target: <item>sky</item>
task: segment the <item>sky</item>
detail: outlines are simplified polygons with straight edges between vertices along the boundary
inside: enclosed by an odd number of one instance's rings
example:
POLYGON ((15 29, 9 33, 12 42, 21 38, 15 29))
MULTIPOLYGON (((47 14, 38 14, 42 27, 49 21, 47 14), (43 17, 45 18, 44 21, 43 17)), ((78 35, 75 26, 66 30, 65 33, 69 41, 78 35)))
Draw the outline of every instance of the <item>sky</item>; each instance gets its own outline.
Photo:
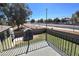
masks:
POLYGON ((73 13, 74 13, 79 10, 79 3, 29 3, 28 5, 29 7, 32 11, 32 16, 30 16, 32 20, 33 19, 37 19, 44 18, 45 20, 46 14, 46 7, 48 10, 47 12, 48 16, 47 18, 56 18, 56 17, 60 18, 67 17, 71 17, 73 13))

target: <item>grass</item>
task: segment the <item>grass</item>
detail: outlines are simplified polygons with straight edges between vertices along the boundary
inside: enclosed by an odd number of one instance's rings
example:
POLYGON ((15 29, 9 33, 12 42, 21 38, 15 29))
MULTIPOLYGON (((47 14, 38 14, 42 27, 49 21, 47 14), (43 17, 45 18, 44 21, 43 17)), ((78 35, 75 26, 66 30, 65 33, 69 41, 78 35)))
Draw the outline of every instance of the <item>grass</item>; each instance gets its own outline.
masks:
MULTIPOLYGON (((30 40, 30 44, 45 40, 45 33, 36 35, 33 36, 33 40, 30 40)), ((20 46, 27 45, 27 41, 18 41, 16 43, 18 43, 18 44, 16 44, 16 46, 15 47, 20 47, 20 46), (19 43, 18 43, 19 42, 19 43)))
POLYGON ((67 55, 71 55, 74 56, 74 55, 78 56, 79 54, 79 45, 76 44, 65 40, 54 36, 48 34, 48 41, 55 45, 57 47, 61 50, 65 52, 67 55), (72 44, 72 48, 71 46, 72 44), (75 51, 77 52, 74 52, 75 51))
MULTIPOLYGON (((1 40, 0 43, 0 52, 1 52, 7 49, 12 48, 20 47, 24 45, 27 45, 27 41, 19 41, 15 42, 15 46, 12 46, 13 43, 10 36, 9 38, 5 39, 1 44, 1 40)), ((33 38, 34 39, 30 41, 31 44, 34 43, 41 41, 43 41, 45 38, 45 33, 42 34, 34 35, 33 38)))

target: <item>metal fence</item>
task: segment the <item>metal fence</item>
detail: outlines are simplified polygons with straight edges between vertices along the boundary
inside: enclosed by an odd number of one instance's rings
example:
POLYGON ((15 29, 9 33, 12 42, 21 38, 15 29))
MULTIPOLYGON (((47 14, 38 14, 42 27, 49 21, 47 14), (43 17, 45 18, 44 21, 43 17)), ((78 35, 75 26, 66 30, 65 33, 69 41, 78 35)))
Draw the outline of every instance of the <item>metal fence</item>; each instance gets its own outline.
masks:
POLYGON ((47 37, 48 41, 55 45, 58 49, 62 51, 66 54, 72 56, 79 56, 79 36, 77 35, 69 34, 71 33, 62 32, 54 30, 49 30, 48 28, 47 33, 48 33, 47 37))
MULTIPOLYGON (((33 30, 33 40, 30 41, 30 44, 35 43, 35 42, 39 42, 39 41, 46 40, 48 42, 52 43, 54 46, 56 46, 60 51, 63 51, 66 54, 70 56, 79 56, 79 36, 78 35, 74 35, 69 33, 61 32, 60 31, 52 30, 52 29, 37 29, 37 30, 33 30), (47 37, 46 36, 47 36, 47 37)), ((21 35, 19 36, 18 37, 16 36, 16 38, 13 40, 13 42, 11 41, 12 39, 11 38, 5 41, 4 41, 4 44, 2 44, 2 42, 0 43, 1 45, 0 48, 2 48, 1 52, 0 53, 4 52, 4 51, 12 50, 13 49, 21 47, 26 46, 28 43, 27 41, 24 41, 22 40, 23 39, 23 36, 21 35), (8 46, 6 47, 6 45, 8 46), (8 49, 7 47, 9 47, 8 49), (9 44, 9 43, 11 43, 9 44), (4 45, 4 44, 6 44, 4 45), (10 46, 10 47, 9 46, 10 46), (5 49, 4 48, 5 48, 5 49)), ((22 52, 22 53, 25 53, 26 50, 24 50, 24 52, 22 52)), ((48 43, 49 45, 51 45, 48 43)), ((15 56, 16 54, 14 54, 15 56)), ((20 51, 20 50, 17 50, 20 51)), ((21 54, 21 52, 20 53, 21 54)), ((19 53, 18 54, 19 54, 19 53)))
MULTIPOLYGON (((21 30, 20 33, 19 32, 15 33, 15 37, 14 40, 12 40, 11 35, 9 37, 6 37, 6 39, 4 39, 3 41, 0 41, 0 55, 19 55, 19 54, 26 53, 28 47, 27 47, 28 46, 28 41, 25 41, 23 40, 23 32, 21 30), (24 47, 22 48, 22 47, 24 47), (13 52, 12 51, 13 50, 13 52), (10 52, 9 52, 10 51, 10 52), (9 52, 9 53, 8 52, 9 52)), ((32 44, 41 41, 45 40, 45 29, 38 29, 38 30, 33 30, 33 40, 30 40, 30 44, 32 44)), ((36 50, 36 49, 42 48, 38 46, 38 47, 35 47, 35 48, 30 48, 30 51, 35 49, 36 50)), ((42 46, 43 47, 43 46, 42 46)))

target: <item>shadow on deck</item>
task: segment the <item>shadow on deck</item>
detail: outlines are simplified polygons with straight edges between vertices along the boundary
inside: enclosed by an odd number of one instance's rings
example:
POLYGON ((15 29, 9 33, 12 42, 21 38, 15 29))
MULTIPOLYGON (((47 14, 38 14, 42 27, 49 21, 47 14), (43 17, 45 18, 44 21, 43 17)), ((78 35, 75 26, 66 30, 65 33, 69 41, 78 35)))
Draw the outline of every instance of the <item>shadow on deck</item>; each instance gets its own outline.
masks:
POLYGON ((62 55, 57 52, 56 51, 56 50, 52 48, 48 45, 46 41, 41 41, 39 42, 30 44, 29 50, 27 54, 26 55, 27 45, 25 46, 20 47, 13 49, 5 51, 1 53, 0 54, 2 56, 60 56, 62 55))

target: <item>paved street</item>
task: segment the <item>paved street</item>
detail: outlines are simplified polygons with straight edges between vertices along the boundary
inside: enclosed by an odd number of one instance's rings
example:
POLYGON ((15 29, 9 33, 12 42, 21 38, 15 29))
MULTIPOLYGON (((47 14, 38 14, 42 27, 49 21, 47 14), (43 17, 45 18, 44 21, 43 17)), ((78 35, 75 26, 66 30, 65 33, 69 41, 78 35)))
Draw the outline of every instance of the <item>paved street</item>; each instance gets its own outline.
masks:
MULTIPOLYGON (((79 26, 75 25, 68 25, 56 24, 47 24, 47 28, 59 31, 66 32, 74 34, 79 35, 79 26)), ((46 24, 32 24, 32 26, 43 27, 45 28, 46 26, 46 24)))

